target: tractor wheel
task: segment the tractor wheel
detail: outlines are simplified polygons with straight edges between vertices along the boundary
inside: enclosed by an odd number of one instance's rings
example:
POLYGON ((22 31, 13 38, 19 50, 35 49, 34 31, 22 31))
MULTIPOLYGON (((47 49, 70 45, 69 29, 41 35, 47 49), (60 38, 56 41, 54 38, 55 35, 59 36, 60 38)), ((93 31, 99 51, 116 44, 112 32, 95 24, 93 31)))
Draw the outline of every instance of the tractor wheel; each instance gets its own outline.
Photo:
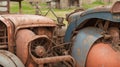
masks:
POLYGON ((4 50, 0 50, 0 67, 25 67, 21 61, 18 59, 20 58, 18 58, 13 54, 9 52, 4 50))

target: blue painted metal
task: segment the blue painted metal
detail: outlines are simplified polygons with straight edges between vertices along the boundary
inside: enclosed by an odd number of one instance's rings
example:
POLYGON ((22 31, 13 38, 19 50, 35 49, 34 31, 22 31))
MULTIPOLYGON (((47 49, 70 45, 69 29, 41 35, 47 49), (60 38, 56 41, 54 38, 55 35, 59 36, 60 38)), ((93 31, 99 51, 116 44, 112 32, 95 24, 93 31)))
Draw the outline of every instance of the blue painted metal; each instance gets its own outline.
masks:
POLYGON ((92 13, 101 12, 110 12, 110 8, 102 7, 95 7, 97 8, 92 8, 85 11, 80 15, 84 15, 92 13))
POLYGON ((104 10, 106 11, 102 10, 104 11, 100 10, 100 12, 98 11, 95 12, 95 10, 90 10, 86 11, 81 14, 78 12, 76 15, 76 12, 74 16, 74 14, 68 17, 70 18, 67 20, 70 20, 69 24, 70 23, 66 32, 64 40, 66 42, 70 42, 72 34, 73 31, 83 22, 88 19, 96 18, 101 19, 107 20, 115 22, 120 22, 120 18, 114 18, 114 15, 109 12, 111 11, 104 10))
POLYGON ((85 67, 85 63, 87 58, 88 53, 91 47, 96 40, 102 37, 103 36, 99 33, 104 32, 102 30, 95 27, 89 27, 85 28, 79 31, 79 33, 77 35, 73 44, 72 51, 72 55, 75 59, 77 62, 79 66, 80 67, 85 67))

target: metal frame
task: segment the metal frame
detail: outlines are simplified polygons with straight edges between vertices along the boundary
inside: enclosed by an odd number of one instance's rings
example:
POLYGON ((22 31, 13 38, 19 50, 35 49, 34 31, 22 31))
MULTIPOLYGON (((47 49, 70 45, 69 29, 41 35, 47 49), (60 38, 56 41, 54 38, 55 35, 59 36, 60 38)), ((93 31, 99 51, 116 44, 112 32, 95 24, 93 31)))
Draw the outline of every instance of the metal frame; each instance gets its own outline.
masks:
POLYGON ((111 13, 108 9, 106 11, 104 7, 104 9, 98 9, 100 8, 96 9, 92 9, 82 13, 83 14, 77 13, 74 15, 70 15, 68 19, 70 20, 69 24, 70 23, 66 32, 64 40, 66 42, 70 42, 72 36, 72 32, 78 27, 79 27, 79 25, 85 21, 85 20, 95 18, 107 20, 115 22, 120 22, 120 20, 119 15, 115 15, 111 13))
POLYGON ((14 40, 13 36, 14 38, 13 31, 14 33, 13 28, 13 24, 6 19, 4 17, 0 16, 0 20, 7 26, 8 38, 8 50, 13 53, 14 53, 14 47, 15 45, 13 41, 14 40))
POLYGON ((73 43, 72 51, 72 55, 75 59, 77 62, 78 67, 85 67, 87 56, 91 47, 93 46, 94 42, 98 39, 102 37, 101 32, 102 32, 104 31, 100 29, 95 27, 87 27, 85 28, 80 30, 75 39, 73 43))

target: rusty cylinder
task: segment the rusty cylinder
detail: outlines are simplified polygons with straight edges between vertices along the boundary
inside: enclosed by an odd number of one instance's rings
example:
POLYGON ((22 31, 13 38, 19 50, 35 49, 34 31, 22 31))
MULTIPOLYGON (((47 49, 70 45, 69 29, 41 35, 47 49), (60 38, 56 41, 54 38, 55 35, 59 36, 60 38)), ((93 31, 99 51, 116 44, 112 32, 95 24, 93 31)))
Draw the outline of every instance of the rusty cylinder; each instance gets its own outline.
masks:
POLYGON ((88 55, 86 63, 86 67, 120 67, 120 52, 119 51, 115 51, 110 45, 111 44, 97 43, 99 44, 95 44, 91 49, 88 55))

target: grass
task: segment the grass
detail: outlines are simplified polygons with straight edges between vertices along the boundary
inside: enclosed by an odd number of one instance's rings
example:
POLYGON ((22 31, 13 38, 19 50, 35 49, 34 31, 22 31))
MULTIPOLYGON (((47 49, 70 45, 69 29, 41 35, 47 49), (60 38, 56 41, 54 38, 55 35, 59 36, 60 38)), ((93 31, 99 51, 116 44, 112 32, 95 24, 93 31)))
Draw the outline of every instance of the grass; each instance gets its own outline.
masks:
POLYGON ((86 9, 87 9, 99 6, 106 6, 112 4, 110 3, 105 3, 99 0, 94 1, 93 3, 89 4, 83 4, 83 8, 86 9))
MULTIPOLYGON (((22 13, 25 14, 35 14, 35 9, 32 5, 31 6, 29 2, 25 1, 23 1, 22 4, 22 13)), ((59 17, 64 17, 65 19, 66 14, 71 12, 75 10, 77 8, 69 8, 65 9, 52 9, 55 14, 59 17)), ((90 4, 84 4, 81 6, 85 9, 87 9, 95 7, 101 5, 106 5, 106 4, 102 2, 97 0, 97 1, 94 2, 90 4)), ((14 2, 11 2, 11 8, 10 12, 13 13, 18 13, 19 12, 18 8, 19 10, 18 3, 14 2)), ((40 3, 42 4, 38 4, 40 5, 40 9, 42 13, 42 15, 45 15, 46 13, 49 9, 47 4, 45 3, 40 3)), ((51 13, 53 12, 49 12, 47 16, 48 17, 56 21, 56 17, 51 13)), ((67 24, 67 21, 64 21, 65 24, 67 24)))
MULTIPOLYGON (((35 8, 26 1, 23 1, 22 4, 22 12, 25 14, 35 14, 35 8)), ((11 11, 9 12, 16 13, 20 10, 18 10, 19 8, 18 7, 18 3, 14 2, 10 3, 12 4, 11 7, 11 11)), ((43 14, 45 14, 49 9, 46 3, 41 3, 43 4, 38 4, 40 5, 40 9, 43 14)), ((54 12, 58 14, 60 15, 62 14, 59 14, 60 12, 63 13, 65 12, 66 13, 71 11, 72 10, 74 9, 68 9, 70 8, 66 9, 53 9, 54 12)))
MULTIPOLYGON (((26 1, 23 1, 22 4, 22 13, 25 14, 35 14, 35 8, 26 1)), ((75 9, 71 9, 67 8, 69 9, 52 9, 54 13, 58 16, 65 17, 65 13, 66 14, 73 11, 75 9)), ((19 12, 18 8, 19 10, 18 3, 14 2, 10 3, 12 4, 11 7, 11 8, 10 12, 13 13, 18 13, 19 12)), ((40 5, 40 9, 42 13, 42 15, 45 15, 46 13, 49 9, 46 3, 41 3, 43 4, 38 4, 40 5)), ((53 13, 49 12, 47 16, 51 16, 49 17, 51 18, 55 16, 51 14, 53 13)))
MULTIPOLYGON (((27 14, 34 14, 35 13, 34 9, 28 2, 24 1, 22 3, 22 13, 27 14)), ((10 11, 11 13, 15 13, 19 12, 19 6, 17 2, 11 2, 10 8, 11 10, 10 11)))
MULTIPOLYGON (((22 4, 22 13, 25 14, 35 14, 35 9, 32 5, 31 6, 29 2, 25 1, 23 1, 22 4)), ((67 8, 69 9, 52 9, 55 14, 59 17, 64 17, 65 19, 66 14, 71 12, 75 9, 71 9, 67 8)), ((18 13, 19 11, 19 7, 17 2, 11 2, 10 10, 11 8, 10 12, 13 13, 18 13)), ((40 9, 42 13, 42 15, 45 15, 49 9, 47 4, 45 3, 41 3, 43 4, 38 4, 40 5, 40 9)), ((56 22, 56 17, 52 14, 51 10, 47 15, 47 17, 48 17, 52 19, 56 22)), ((67 24, 67 21, 64 20, 64 23, 67 24)))

